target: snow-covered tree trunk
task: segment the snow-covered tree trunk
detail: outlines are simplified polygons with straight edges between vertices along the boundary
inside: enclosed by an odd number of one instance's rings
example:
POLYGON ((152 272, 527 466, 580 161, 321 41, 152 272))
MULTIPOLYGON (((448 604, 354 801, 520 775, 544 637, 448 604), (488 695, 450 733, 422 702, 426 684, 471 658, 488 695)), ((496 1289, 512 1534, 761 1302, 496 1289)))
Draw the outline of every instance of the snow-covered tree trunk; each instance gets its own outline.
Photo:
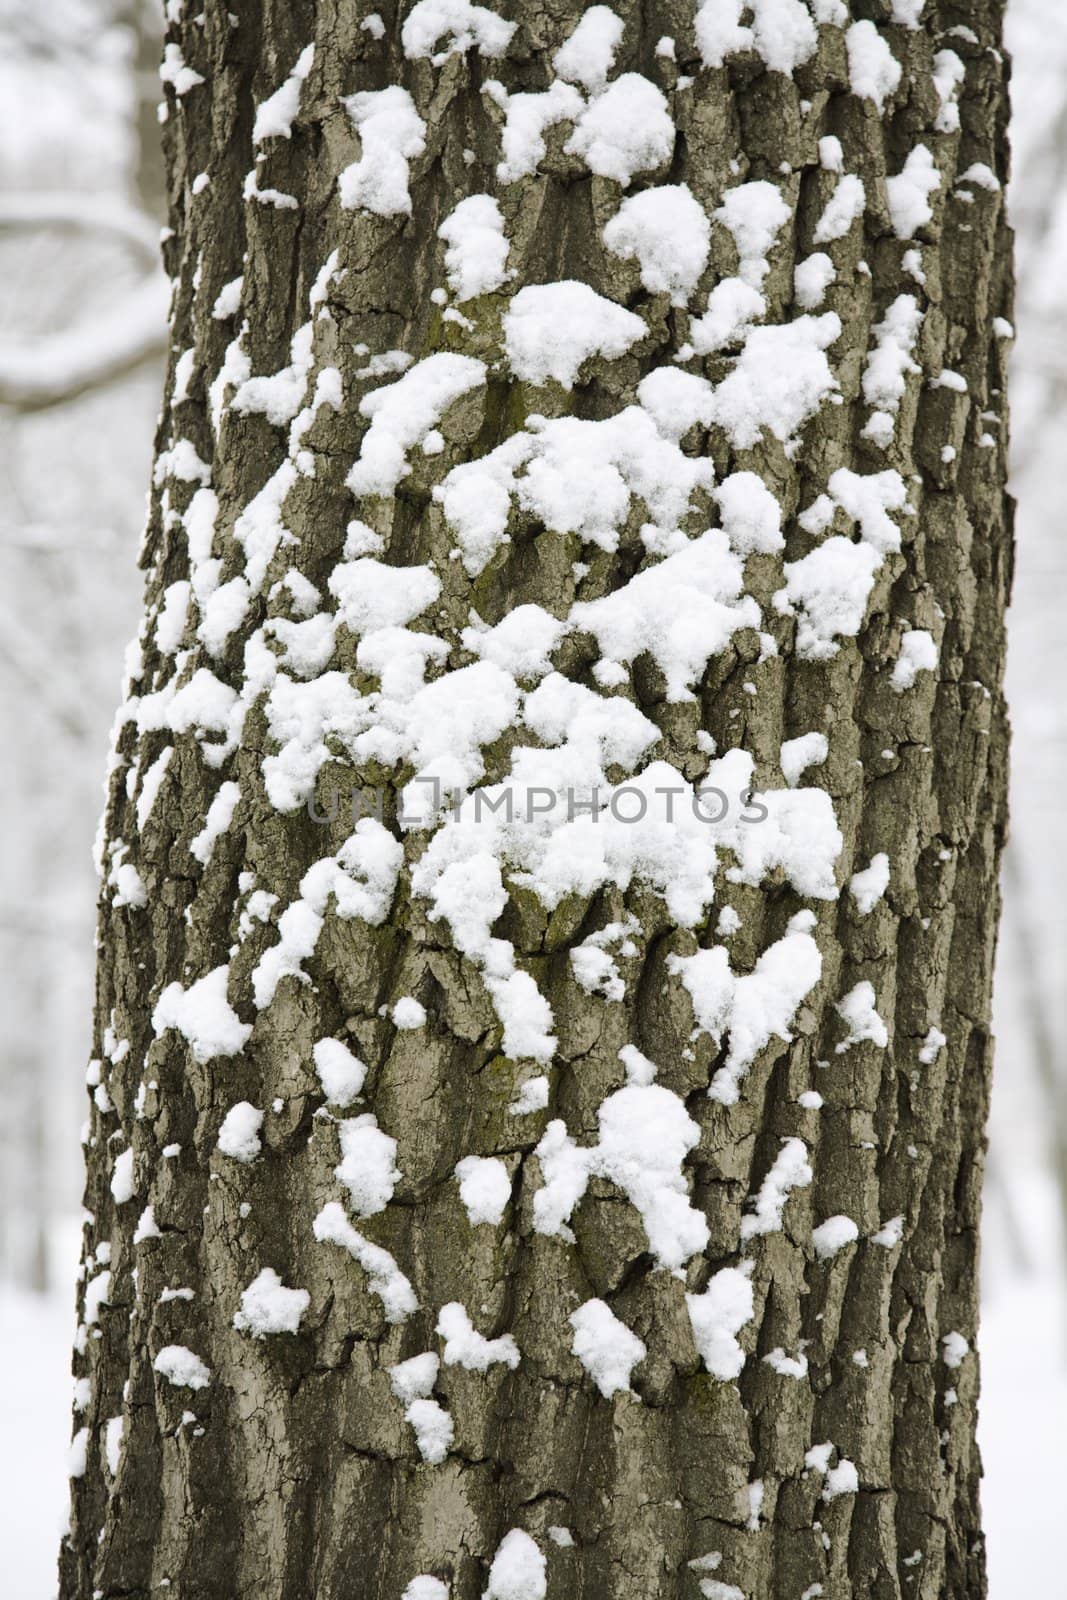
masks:
POLYGON ((658 1600, 981 1595, 974 1285, 1007 736, 1000 689, 1010 554, 1003 389, 1011 282, 1000 5, 914 0, 784 0, 490 10, 458 0, 382 8, 226 0, 199 13, 171 3, 164 61, 174 339, 144 554, 148 606, 117 728, 106 825, 70 1529, 61 1557, 63 1599, 169 1594, 215 1600, 658 1600))

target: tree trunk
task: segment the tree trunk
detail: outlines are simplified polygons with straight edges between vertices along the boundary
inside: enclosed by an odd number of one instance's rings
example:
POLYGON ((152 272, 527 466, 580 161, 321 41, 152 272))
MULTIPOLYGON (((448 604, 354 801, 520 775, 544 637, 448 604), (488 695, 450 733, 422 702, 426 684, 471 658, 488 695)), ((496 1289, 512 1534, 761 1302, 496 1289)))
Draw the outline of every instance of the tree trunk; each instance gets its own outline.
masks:
POLYGON ((991 1057, 989 1002, 1005 809, 1003 616, 1012 567, 1003 392, 1011 281, 1000 5, 888 2, 790 1, 588 11, 567 0, 499 18, 467 5, 382 8, 229 0, 169 23, 164 64, 174 340, 144 553, 148 604, 117 729, 106 818, 71 1528, 61 1554, 61 1595, 304 1600, 602 1600, 978 1596, 985 1592, 975 1437, 977 1228, 991 1057))

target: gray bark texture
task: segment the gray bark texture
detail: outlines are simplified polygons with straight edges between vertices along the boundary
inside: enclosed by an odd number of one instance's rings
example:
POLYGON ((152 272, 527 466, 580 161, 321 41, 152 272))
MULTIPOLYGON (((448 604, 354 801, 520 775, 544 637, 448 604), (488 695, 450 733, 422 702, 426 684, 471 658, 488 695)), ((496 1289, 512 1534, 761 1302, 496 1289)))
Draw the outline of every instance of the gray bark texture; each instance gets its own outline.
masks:
MULTIPOLYGON (((979 1207, 992 1051, 989 1018, 999 859, 1006 824, 1002 628, 1011 570, 1010 502, 1005 494, 1007 329, 1012 253, 1001 188, 1008 174, 1000 4, 815 6, 817 42, 792 73, 774 69, 792 11, 767 5, 738 14, 757 29, 709 66, 676 0, 618 1, 624 26, 611 74, 640 73, 663 93, 676 133, 668 156, 651 156, 626 189, 567 147, 576 115, 551 125, 531 171, 498 177, 506 92, 542 92, 581 13, 577 0, 507 5, 516 28, 500 55, 461 46, 432 60, 401 43, 410 7, 383 0, 380 27, 350 0, 212 0, 169 21, 167 46, 178 46, 191 83, 171 72, 163 124, 172 228, 163 255, 174 285, 170 368, 142 561, 146 618, 118 722, 105 827, 83 1273, 75 1361, 79 1390, 70 1532, 60 1558, 62 1600, 974 1600, 985 1592, 974 1354, 979 1207), (331 581, 354 516, 379 536, 375 559, 391 566, 432 568, 440 591, 410 630, 433 629, 432 681, 476 659, 460 635, 523 604, 565 618, 575 601, 597 601, 665 557, 641 543, 653 516, 637 490, 614 539, 594 540, 512 498, 508 540, 477 573, 453 555, 456 535, 432 490, 526 426, 529 417, 607 419, 632 404, 650 371, 685 368, 718 389, 739 361, 739 341, 675 361, 719 280, 746 278, 724 221, 713 215, 734 187, 774 184, 789 207, 757 282, 769 325, 800 317, 793 269, 814 250, 835 268, 818 312, 842 325, 826 354, 840 394, 783 430, 691 422, 680 440, 688 460, 714 462, 715 480, 755 473, 780 505, 784 545, 747 554, 744 588, 759 603, 760 625, 736 627, 698 662, 692 695, 672 694, 654 639, 611 682, 589 632, 571 627, 550 649, 563 678, 655 724, 649 757, 699 781, 711 750, 749 752, 761 794, 783 789, 782 742, 817 732, 829 753, 797 786, 824 792, 841 831, 836 892, 812 895, 785 863, 728 877, 724 850, 713 906, 682 918, 667 906, 664 882, 638 870, 555 903, 508 877, 494 930, 552 1013, 548 1062, 508 1052, 484 968, 409 876, 434 831, 397 822, 398 793, 419 765, 368 752, 342 723, 323 724, 301 744, 278 710, 276 668, 302 687, 330 674, 371 695, 379 684, 331 581), (668 1270, 623 1170, 594 1166, 564 1228, 537 1226, 548 1180, 535 1148, 558 1120, 579 1151, 604 1141, 604 1103, 623 1089, 635 1045, 697 1132, 678 1161, 686 1203, 707 1224, 705 1246, 668 1270), (900 473, 909 505, 892 507, 861 623, 820 654, 798 646, 803 619, 774 604, 784 572, 831 536, 856 541, 874 515, 826 501, 826 521, 804 516, 838 470, 900 473), (725 942, 739 978, 792 928, 808 928, 822 963, 777 1031, 766 1030, 731 1100, 709 1095, 742 1025, 701 1028, 678 963, 725 942), (645 321, 643 338, 613 356, 592 352, 572 386, 521 379, 502 356, 504 314, 523 286, 578 280, 645 321), (484 362, 487 377, 420 425, 394 493, 353 495, 345 479, 366 444, 369 392, 399 373, 367 372, 374 355, 448 351, 484 362), (352 831, 346 805, 327 823, 332 794, 385 786, 383 821, 405 859, 386 915, 347 914, 339 891, 302 948, 285 911, 309 903, 305 875, 352 831), (710 257, 685 303, 642 282, 639 262, 608 250, 602 232, 627 194, 686 184, 710 220, 710 257), (426 128, 409 162, 410 213, 341 204, 338 177, 368 153, 344 96, 401 85, 426 128), (442 223, 466 195, 497 198, 513 277, 447 313, 442 223), (629 1387, 606 1395, 576 1353, 570 1317, 601 1300, 644 1346, 629 1387), (387 1205, 359 1204, 342 1178, 342 1133, 367 1112, 397 1147, 387 1205), (431 1351, 439 1363, 422 1398, 452 1435, 442 1459, 428 1459, 389 1369, 431 1351), (699 1298, 716 1275, 753 1298, 722 1337, 725 1354, 702 1355, 687 1295, 699 1298), (242 1324, 242 1295, 264 1269, 306 1294, 295 1332, 242 1324), (893 398, 868 374, 887 313, 905 295, 922 313, 893 398), (472 1222, 454 1173, 463 1157, 497 1158, 508 1189, 499 1222, 472 1222), (897 229, 886 186, 920 144, 936 166, 927 217, 897 229), (339 1039, 367 1067, 360 1100, 328 1103, 313 1047, 339 1039), (619 982, 594 993, 577 982, 571 951, 612 922, 633 930, 609 949, 619 982), (902 69, 879 110, 848 47, 865 20, 902 69), (451 1358, 438 1329, 442 1308, 459 1302, 479 1335, 512 1338, 480 1363, 451 1358), (290 132, 252 141, 255 114, 314 42, 314 61, 295 89, 290 132), (840 179, 827 135, 864 185, 863 213, 834 238, 818 231, 840 179), (268 790, 269 758, 326 743, 287 803, 268 790), (291 627, 323 608, 342 620, 315 661, 298 664, 291 627), (926 630, 938 647, 909 688, 892 680, 904 633, 926 630), (244 1157, 219 1146, 220 1125, 240 1101, 263 1113, 244 1157), (883 852, 889 887, 864 911, 849 879, 883 852), (258 401, 241 383, 291 367, 297 399, 258 401), (210 848, 191 849, 224 782, 236 808, 210 848), (236 581, 235 619, 208 627, 208 590, 236 581), (849 1022, 836 1007, 865 983, 882 1023, 849 1022), (191 1021, 178 1001, 209 973, 224 987, 191 1021), (792 1150, 809 1165, 778 1197, 764 1181, 792 1150), (273 522, 239 520, 265 484, 280 485, 273 522), (855 1224, 832 1254, 812 1234, 829 1217, 855 1224), (194 579, 183 634, 159 626, 194 579), (522 1086, 547 1079, 548 1104, 516 1110, 522 1086), (190 1383, 166 1352, 191 1352, 207 1375, 190 1383), (318 375, 336 369, 337 405, 313 400, 318 375), (328 1205, 359 1244, 315 1228, 328 1205), (426 1020, 399 1027, 394 1008, 414 996, 426 1020), (401 1273, 417 1310, 387 1300, 401 1273), (260 1005, 271 950, 288 951, 260 1005)), ((554 741, 516 720, 482 738, 475 784, 508 778, 514 747, 554 741)), ((713 492, 697 485, 679 526, 692 539, 720 520, 713 492)))

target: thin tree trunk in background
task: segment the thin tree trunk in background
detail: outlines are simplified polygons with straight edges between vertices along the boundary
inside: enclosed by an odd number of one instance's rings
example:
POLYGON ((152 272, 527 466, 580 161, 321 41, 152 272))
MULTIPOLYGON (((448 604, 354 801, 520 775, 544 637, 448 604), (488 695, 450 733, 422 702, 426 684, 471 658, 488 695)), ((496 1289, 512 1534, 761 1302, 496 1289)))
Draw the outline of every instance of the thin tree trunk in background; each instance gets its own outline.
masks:
POLYGON ((155 217, 166 214, 167 192, 157 109, 159 102, 158 66, 162 39, 162 9, 152 0, 117 0, 117 19, 129 28, 133 43, 131 64, 134 90, 135 183, 137 199, 148 216, 155 217))
MULTIPOLYGON (((1005 853, 1004 872, 1005 882, 1017 907, 1015 935, 1018 948, 1019 981, 1028 1014, 1032 1052, 1039 1091, 1046 1099, 1049 1123, 1046 1129, 1053 1177, 1060 1208, 1062 1234, 1067 1242, 1067 1106, 1061 1093, 1063 1051, 1050 1010, 1048 992, 1042 984, 1043 959, 1039 940, 1035 935, 1032 907, 1034 903, 1017 850, 1011 849, 1005 853)), ((1029 1265, 1025 1249, 1018 1253, 1025 1266, 1029 1265)))
POLYGON ((742 27, 729 5, 594 8, 568 52, 581 7, 511 8, 512 31, 481 8, 228 3, 168 23, 165 64, 174 336, 144 553, 147 607, 117 733, 106 827, 71 1525, 61 1553, 61 1594, 224 1600, 642 1600, 979 1596, 985 1592, 975 1439, 977 1230, 991 1057, 989 1002, 1005 809, 1003 619, 1011 568, 1003 383, 1012 290, 1000 5, 894 4, 760 3, 742 27), (433 781, 515 804, 517 818, 419 815, 433 781), (698 819, 688 791, 702 783, 727 795, 726 818, 698 819))

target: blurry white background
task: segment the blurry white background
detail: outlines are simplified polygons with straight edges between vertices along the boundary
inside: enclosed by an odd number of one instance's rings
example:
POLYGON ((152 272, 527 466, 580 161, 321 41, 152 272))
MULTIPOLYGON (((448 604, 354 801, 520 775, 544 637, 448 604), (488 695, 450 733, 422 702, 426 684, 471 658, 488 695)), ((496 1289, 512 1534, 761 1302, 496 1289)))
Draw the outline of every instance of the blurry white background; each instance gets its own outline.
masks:
MULTIPOLYGON (((84 1075, 91 1002, 95 890, 90 851, 124 644, 137 627, 140 581, 136 560, 160 386, 163 333, 154 321, 153 255, 163 204, 156 115, 159 20, 150 0, 0 0, 0 871, 0 1540, 7 1600, 52 1600, 56 1546, 66 1511, 73 1289, 79 1222, 84 1075), (108 319, 118 311, 121 350, 108 319)), ((1067 627, 1067 545, 1061 513, 1067 444, 1067 30, 1060 0, 1009 0, 1008 41, 1014 57, 1014 178, 1010 200, 1019 243, 1013 415, 1013 488, 1020 504, 1008 682, 1015 726, 1012 839, 1008 851, 996 1002, 997 1062, 984 1228, 981 1428, 992 1600, 1067 1595, 1060 1541, 1067 1378, 1067 854, 1059 828, 1067 782, 1067 627)))

